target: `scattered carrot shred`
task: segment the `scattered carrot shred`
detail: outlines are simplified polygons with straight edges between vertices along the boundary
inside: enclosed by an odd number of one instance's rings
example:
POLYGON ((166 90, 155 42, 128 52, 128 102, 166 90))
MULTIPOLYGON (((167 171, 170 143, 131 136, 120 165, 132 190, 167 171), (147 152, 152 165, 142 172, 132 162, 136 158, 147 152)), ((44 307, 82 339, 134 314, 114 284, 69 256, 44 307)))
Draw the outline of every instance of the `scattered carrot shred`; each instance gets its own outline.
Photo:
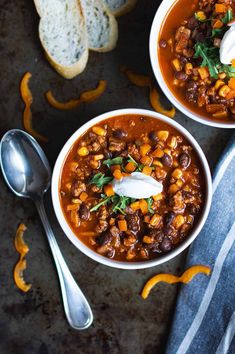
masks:
POLYGON ((31 72, 26 72, 23 77, 20 84, 20 91, 22 99, 23 100, 25 104, 25 108, 23 114, 23 124, 26 131, 34 137, 39 140, 46 142, 48 139, 37 132, 36 132, 32 126, 32 115, 31 106, 33 101, 33 97, 30 89, 29 88, 29 81, 32 76, 31 72))
POLYGON ((151 105, 155 111, 165 115, 171 118, 174 118, 176 111, 174 107, 173 107, 169 110, 165 110, 162 106, 160 102, 160 96, 155 87, 153 87, 151 80, 148 76, 136 74, 129 70, 124 67, 120 70, 127 76, 128 80, 137 86, 142 87, 149 87, 150 91, 150 97, 149 95, 151 105))
POLYGON ((155 88, 153 86, 150 90, 150 102, 155 111, 156 111, 171 118, 174 118, 176 112, 175 107, 173 107, 169 110, 165 110, 162 106, 160 102, 160 98, 159 94, 155 88))
POLYGON ((98 85, 95 89, 83 92, 78 99, 72 99, 66 102, 59 102, 53 95, 51 91, 46 92, 46 97, 49 104, 55 108, 61 110, 68 110, 73 109, 80 105, 81 103, 86 102, 91 102, 99 98, 104 92, 107 86, 107 82, 104 80, 100 80, 98 85))
POLYGON ((148 280, 143 289, 141 293, 142 298, 145 299, 147 298, 151 290, 154 286, 160 282, 165 282, 169 284, 172 284, 180 282, 187 284, 188 283, 194 278, 194 276, 200 273, 203 273, 209 276, 211 272, 211 271, 210 267, 202 265, 195 265, 186 270, 180 277, 175 276, 171 274, 159 274, 155 276, 154 276, 149 280, 148 280))
POLYGON ((23 277, 23 272, 26 268, 27 264, 26 259, 24 258, 27 253, 28 253, 29 249, 23 238, 24 233, 27 228, 24 224, 20 224, 16 232, 15 241, 15 247, 20 256, 19 260, 15 266, 14 271, 14 280, 17 287, 21 290, 25 292, 29 291, 31 287, 31 284, 26 284, 23 277))
POLYGON ((126 68, 127 67, 122 67, 121 70, 127 77, 131 83, 132 82, 135 85, 141 87, 150 87, 151 85, 151 80, 148 76, 142 75, 141 75, 134 73, 126 68))

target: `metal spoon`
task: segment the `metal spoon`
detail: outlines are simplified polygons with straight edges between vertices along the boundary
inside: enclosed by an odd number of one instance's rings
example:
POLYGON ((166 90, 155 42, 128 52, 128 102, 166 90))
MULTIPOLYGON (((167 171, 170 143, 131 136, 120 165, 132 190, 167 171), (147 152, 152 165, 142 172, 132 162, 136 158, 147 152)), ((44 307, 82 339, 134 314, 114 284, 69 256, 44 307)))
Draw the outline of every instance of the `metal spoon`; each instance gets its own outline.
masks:
POLYGON ((14 129, 7 132, 3 137, 0 144, 0 162, 4 178, 9 187, 17 196, 31 199, 35 204, 42 221, 49 243, 58 273, 60 282, 65 313, 69 324, 75 329, 81 330, 89 327, 93 320, 92 312, 88 303, 85 297, 75 281, 69 270, 61 253, 49 223, 45 211, 43 201, 43 195, 49 188, 51 177, 51 170, 47 159, 43 151, 35 139, 25 132, 17 129, 14 129))

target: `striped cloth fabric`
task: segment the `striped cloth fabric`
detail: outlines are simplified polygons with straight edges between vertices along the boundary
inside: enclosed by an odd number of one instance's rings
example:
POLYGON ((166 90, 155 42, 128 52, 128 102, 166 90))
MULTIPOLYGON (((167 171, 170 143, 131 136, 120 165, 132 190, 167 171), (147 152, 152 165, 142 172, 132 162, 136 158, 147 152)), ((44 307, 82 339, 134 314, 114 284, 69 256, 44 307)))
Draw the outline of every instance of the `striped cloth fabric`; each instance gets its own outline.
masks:
POLYGON ((213 195, 212 206, 208 218, 204 227, 200 234, 191 246, 187 259, 185 268, 199 264, 211 266, 212 272, 210 277, 201 274, 196 276, 190 284, 181 286, 177 302, 176 309, 171 331, 167 345, 166 354, 235 354, 235 233, 235 136, 234 134, 215 170, 213 181, 213 195))

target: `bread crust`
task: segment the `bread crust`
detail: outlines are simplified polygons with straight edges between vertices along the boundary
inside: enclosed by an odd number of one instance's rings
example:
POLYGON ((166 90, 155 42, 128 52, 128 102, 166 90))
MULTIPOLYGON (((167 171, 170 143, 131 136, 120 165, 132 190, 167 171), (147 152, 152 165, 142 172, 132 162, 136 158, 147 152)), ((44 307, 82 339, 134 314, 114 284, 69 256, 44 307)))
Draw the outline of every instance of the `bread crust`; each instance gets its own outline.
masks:
MULTIPOLYGON (((61 63, 57 62, 49 52, 46 47, 42 38, 41 33, 40 26, 41 24, 42 14, 38 0, 34 0, 35 6, 38 13, 40 17, 39 26, 39 35, 40 41, 45 53, 46 57, 49 62, 60 75, 67 79, 71 79, 73 78, 82 72, 83 72, 86 66, 88 59, 89 53, 88 46, 88 42, 86 32, 86 28, 84 27, 84 32, 86 47, 84 51, 78 61, 73 64, 68 66, 60 64, 61 63)), ((84 24, 85 27, 85 24, 84 17, 81 6, 79 1, 77 1, 78 7, 79 10, 83 18, 84 24)))

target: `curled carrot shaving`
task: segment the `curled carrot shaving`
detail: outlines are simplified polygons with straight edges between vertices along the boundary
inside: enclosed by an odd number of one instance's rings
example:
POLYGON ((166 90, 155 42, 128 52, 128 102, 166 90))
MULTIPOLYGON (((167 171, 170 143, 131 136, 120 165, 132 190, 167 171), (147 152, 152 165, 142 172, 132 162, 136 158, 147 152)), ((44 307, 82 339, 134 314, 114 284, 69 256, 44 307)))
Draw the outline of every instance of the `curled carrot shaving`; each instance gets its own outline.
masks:
POLYGON ((180 277, 175 276, 171 274, 159 274, 153 277, 148 281, 147 282, 144 287, 141 294, 142 298, 145 299, 147 298, 151 290, 154 286, 160 282, 165 282, 169 284, 172 284, 180 282, 185 283, 189 283, 194 277, 196 275, 200 273, 203 273, 207 275, 210 275, 211 270, 208 266, 198 265, 191 267, 184 272, 180 277))
POLYGON ((171 118, 174 118, 176 112, 175 107, 173 107, 169 110, 165 110, 162 106, 160 102, 160 98, 159 94, 156 89, 155 87, 151 87, 150 90, 150 102, 154 110, 171 118))
POLYGON ((31 106, 33 101, 33 97, 28 85, 31 77, 32 76, 30 72, 26 72, 23 77, 20 84, 20 91, 22 99, 23 100, 25 104, 25 108, 23 114, 23 123, 25 130, 37 139, 46 142, 48 139, 35 131, 32 126, 32 115, 31 106))
POLYGON ((19 260, 15 266, 14 271, 14 279, 15 283, 19 289, 25 292, 29 291, 30 287, 31 289, 31 284, 26 284, 23 277, 23 273, 26 268, 27 264, 26 259, 24 258, 27 253, 28 253, 29 249, 23 238, 24 233, 27 228, 24 224, 20 224, 16 232, 15 241, 15 247, 20 256, 19 260))
POLYGON ((84 102, 91 102, 95 100, 101 96, 105 90, 107 86, 107 82, 104 80, 100 80, 98 85, 95 89, 83 92, 78 99, 72 99, 68 101, 63 103, 58 101, 53 95, 51 91, 47 91, 46 96, 47 100, 50 105, 57 109, 64 110, 74 109, 75 108, 79 105, 84 102))
POLYGON ((151 85, 151 80, 148 76, 142 75, 141 75, 134 73, 126 68, 127 67, 122 67, 121 70, 127 77, 131 83, 132 82, 135 85, 141 87, 150 87, 151 85))
POLYGON ((155 87, 153 87, 151 80, 148 76, 136 74, 129 70, 128 70, 124 67, 120 70, 127 76, 128 80, 137 86, 142 87, 149 87, 150 91, 150 95, 149 96, 150 102, 154 110, 159 113, 163 114, 171 118, 174 118, 176 111, 174 107, 173 107, 169 110, 165 110, 162 106, 160 102, 160 96, 155 87))

